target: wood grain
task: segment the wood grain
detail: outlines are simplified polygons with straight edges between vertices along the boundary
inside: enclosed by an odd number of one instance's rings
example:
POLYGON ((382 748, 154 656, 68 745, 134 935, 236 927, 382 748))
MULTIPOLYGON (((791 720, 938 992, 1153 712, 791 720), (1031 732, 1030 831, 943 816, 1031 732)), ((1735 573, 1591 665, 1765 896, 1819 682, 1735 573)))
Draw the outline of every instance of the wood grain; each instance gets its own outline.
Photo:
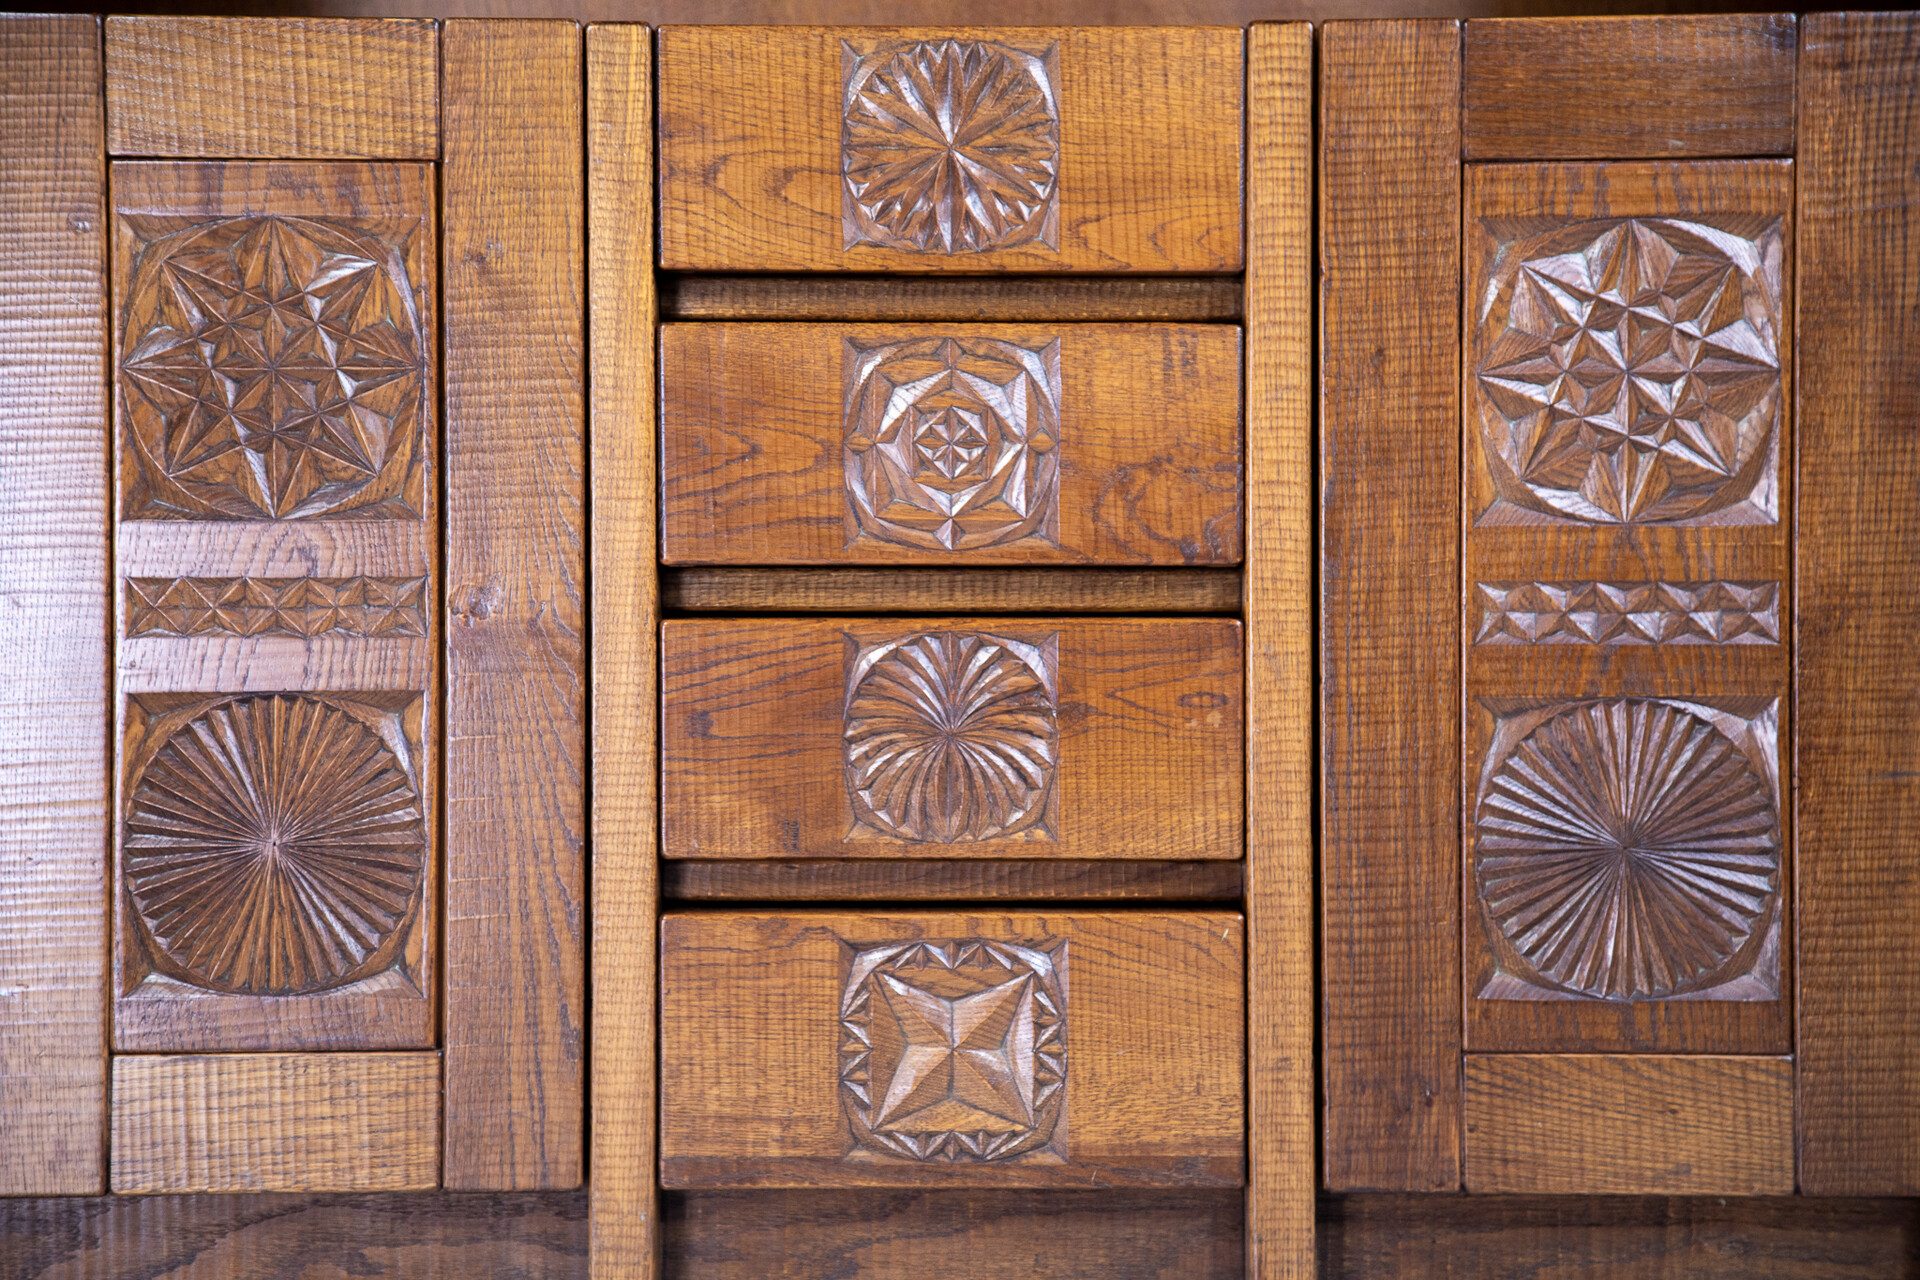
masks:
POLYGON ((1794 1191, 1793 1070, 1791 1059, 1699 1056, 1468 1054, 1465 1059, 1465 1188, 1473 1193, 1785 1195, 1794 1191))
POLYGON ((1458 728, 1458 323, 1449 304, 1459 290, 1459 27, 1452 22, 1330 24, 1321 47, 1320 254, 1320 380, 1321 942, 1325 1183, 1331 1189, 1445 1190, 1459 1184, 1458 728))
POLYGON ((1463 148, 1466 159, 1585 159, 1789 155, 1794 152, 1796 24, 1792 13, 1670 14, 1640 17, 1475 18, 1466 25, 1463 81, 1463 148))
POLYGON ((593 1020, 590 1146, 592 1219, 590 1274, 597 1280, 649 1280, 660 1273, 655 1183, 655 1043, 658 874, 658 577, 656 567, 655 305, 651 209, 633 195, 652 186, 652 45, 646 27, 596 26, 586 32, 588 209, 593 549, 593 1020))
POLYGON ((105 953, 108 805, 108 651, 105 204, 98 20, 90 17, 9 17, 0 18, 0 220, 0 372, 0 592, 7 602, 0 628, 0 693, 11 729, 0 740, 0 975, 0 1196, 96 1193, 103 1189, 106 1081, 105 953))
MULTIPOLYGON (((1467 1048, 1493 1051, 1791 1053, 1791 823, 1780 793, 1792 742, 1787 700, 1792 621, 1789 583, 1792 438, 1786 410, 1792 349, 1791 161, 1704 161, 1470 166, 1466 183, 1466 251, 1462 293, 1465 480, 1462 517, 1463 735, 1463 973, 1467 1048), (1604 477, 1629 474, 1597 448, 1578 466, 1513 470, 1505 388, 1541 375, 1515 371, 1531 350, 1508 318, 1520 314, 1519 267, 1593 243, 1621 218, 1634 218, 1690 255, 1682 272, 1725 266, 1748 320, 1715 321, 1721 351, 1751 330, 1768 360, 1731 355, 1705 402, 1756 442, 1750 461, 1728 449, 1729 481, 1656 463, 1611 498, 1604 477), (1483 889, 1479 867, 1488 855, 1506 860, 1543 847, 1502 825, 1533 803, 1498 781, 1504 762, 1528 758, 1517 737, 1591 728, 1579 705, 1695 728, 1708 723, 1687 706, 1732 717, 1710 742, 1748 746, 1738 775, 1686 790, 1727 757, 1705 749, 1651 795, 1690 797, 1624 815, 1619 833, 1672 831, 1676 816, 1690 839, 1716 838, 1715 860, 1750 839, 1775 887, 1758 895, 1751 915, 1732 899, 1695 899, 1660 923, 1661 937, 1634 930, 1607 956, 1648 955, 1663 963, 1696 944, 1671 981, 1560 973, 1561 982, 1535 965, 1592 920, 1575 909, 1553 930, 1501 912, 1524 895, 1483 889), (1488 592, 1533 583, 1563 593, 1593 582, 1666 593, 1631 604, 1634 625, 1592 624, 1604 644, 1541 620, 1524 600, 1504 616, 1488 592), (1715 581, 1756 585, 1774 602, 1760 631, 1693 626, 1718 606, 1705 595, 1715 581), (1573 519, 1561 514, 1568 480, 1581 467, 1600 503, 1573 519), (1732 798, 1753 794, 1766 812, 1754 833, 1739 829, 1732 798), (1691 908, 1703 906, 1737 921, 1725 936, 1691 908), (1689 627, 1661 643, 1621 642, 1672 635, 1656 617, 1689 627), (1713 229, 1714 244, 1660 219, 1713 229)), ((1600 765, 1566 772, 1564 787, 1610 793, 1615 780, 1600 765)), ((1527 879, 1520 862, 1506 861, 1508 887, 1527 879)))
POLYGON ((1039 563, 1231 565, 1241 558, 1240 330, 1229 326, 879 326, 681 323, 661 327, 661 556, 668 564, 1039 563), (942 368, 1007 389, 1006 399, 971 382, 919 388, 942 368), (950 460, 925 438, 971 440, 973 461, 950 460))
POLYGON ((889 1280, 912 1275, 962 1275, 976 1280, 1184 1280, 1239 1280, 1244 1275, 1242 1192, 1230 1189, 1181 1189, 1007 1192, 867 1189, 856 1191, 667 1192, 663 1199, 663 1230, 675 1275, 690 1280, 813 1280, 826 1275, 852 1280, 889 1280))
POLYGON ((1239 612, 1243 579, 1238 569, 962 568, 923 569, 692 567, 664 569, 661 574, 661 600, 666 608, 685 611, 847 613, 898 612, 1181 614, 1239 612))
POLYGON ((440 1059, 437 1053, 379 1054, 309 1053, 115 1057, 113 1065, 111 1186, 114 1192, 361 1191, 422 1189, 436 1185, 440 1113, 440 1059))
POLYGON ((108 145, 112 154, 277 159, 436 159, 439 153, 439 31, 432 20, 374 18, 114 17, 105 23, 108 145))
POLYGON ((1234 277, 1053 277, 1041 278, 777 275, 667 275, 660 279, 660 312, 667 320, 1040 323, 1099 322, 1233 323, 1243 317, 1242 282, 1234 277))
POLYGON ((1313 404, 1311 358, 1312 32, 1305 24, 1257 24, 1249 33, 1250 174, 1248 220, 1248 562, 1246 575, 1249 1002, 1249 1122, 1248 1275, 1253 1280, 1310 1279, 1314 1269, 1313 1223, 1316 1105, 1314 1074, 1313 842, 1313 404))
MULTIPOLYGON (((662 918, 661 1121, 662 1182, 666 1187, 1239 1185, 1243 1172, 1243 921, 1237 914, 1015 915, 907 914, 886 917, 805 913, 758 915, 673 913, 662 918), (851 967, 860 951, 918 940, 992 940, 1048 949, 1057 980, 1015 977, 1030 991, 1051 991, 1064 1020, 1065 1104, 1045 1145, 989 1161, 908 1158, 856 1141, 843 1110, 843 993, 851 981, 913 986, 954 996, 968 971, 965 962, 946 970, 907 963, 898 970, 851 967)), ((875 1098, 890 1096, 892 1067, 880 1049, 865 1068, 875 1098)), ((875 994, 870 1035, 881 1046, 886 1013, 875 994)), ((1053 1040, 1034 1029, 1033 1071, 1053 1040)), ((1016 1036, 1035 1014, 1016 1014, 1006 1035, 1016 1036)))
POLYGON ((708 271, 967 271, 1230 272, 1241 268, 1241 165, 1243 38, 1238 28, 963 28, 755 27, 666 27, 659 32, 661 266, 708 271), (1007 44, 1038 58, 1054 48, 1058 171, 1057 249, 1036 238, 1009 247, 958 253, 908 251, 869 243, 847 248, 842 193, 843 45, 864 56, 886 41, 942 40, 953 37, 1007 44))
POLYGON ((795 861, 668 860, 661 865, 662 896, 669 901, 859 901, 904 902, 1035 901, 1238 902, 1244 888, 1244 864, 1224 861, 1020 860, 875 861, 818 859, 795 861))
MULTIPOLYGON (((662 632, 662 850, 667 858, 917 857, 1239 858, 1242 847, 1242 680, 1239 624, 1230 620, 933 619, 667 621, 662 632), (860 724, 878 725, 887 703, 863 703, 849 730, 849 677, 879 700, 889 674, 913 662, 972 662, 938 638, 934 656, 878 649, 906 638, 979 635, 1007 657, 974 690, 995 699, 977 722, 982 733, 1051 734, 1048 744, 1007 746, 1032 772, 1003 799, 993 787, 949 808, 905 801, 892 823, 872 811, 858 818, 847 762, 849 732, 881 761, 892 753, 860 724), (1047 682, 1047 648, 1058 648, 1051 696, 1031 684, 1047 682), (927 825, 951 816, 961 823, 950 830, 927 825)), ((905 777, 889 765, 881 777, 905 777)))
POLYGON ((459 1190, 573 1187, 582 1176, 585 981, 586 693, 585 688, 583 171, 581 38, 568 22, 452 22, 444 30, 445 162, 443 168, 447 480, 446 1095, 445 1185, 459 1190))
POLYGON ((1912 495, 1920 472, 1920 359, 1911 336, 1920 298, 1920 111, 1920 21, 1911 15, 1822 14, 1806 18, 1797 203, 1800 271, 1798 428, 1800 477, 1797 666, 1800 863, 1799 1076, 1802 1186, 1816 1194, 1920 1194, 1920 948, 1920 882, 1912 875, 1914 822, 1920 821, 1920 747, 1912 732, 1920 691, 1912 644, 1920 609, 1910 585, 1920 523, 1912 495))

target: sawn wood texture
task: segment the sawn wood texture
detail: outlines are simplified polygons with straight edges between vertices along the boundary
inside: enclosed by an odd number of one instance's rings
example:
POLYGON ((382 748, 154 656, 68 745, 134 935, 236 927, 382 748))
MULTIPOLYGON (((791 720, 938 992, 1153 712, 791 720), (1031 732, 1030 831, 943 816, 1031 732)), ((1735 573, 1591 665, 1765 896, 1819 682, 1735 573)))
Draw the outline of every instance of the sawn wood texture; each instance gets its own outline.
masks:
POLYGON ((1228 620, 936 619, 668 620, 662 637, 662 852, 669 858, 911 857, 1238 858, 1242 848, 1242 661, 1239 623, 1228 620))
POLYGON ((371 1054, 330 1053, 201 1055, 197 1056, 123 1055, 113 1059, 111 1185, 114 1192, 349 1191, 422 1190, 437 1185, 440 1114, 440 1057, 432 1052, 371 1054))
POLYGON ((662 557, 667 564, 1036 563, 1232 565, 1241 558, 1240 329, 1232 326, 1065 325, 875 326, 699 323, 666 325, 661 329, 662 557))
POLYGON ((439 154, 439 33, 437 23, 421 19, 114 16, 105 20, 108 149, 115 155, 282 159, 436 159, 439 154))
POLYGON ((704 271, 951 271, 1230 272, 1241 268, 1243 34, 1238 28, 702 27, 664 27, 659 33, 661 266, 704 271), (926 107, 887 108, 905 93, 926 107))
POLYGON ((1589 159, 1789 155, 1794 152, 1796 23, 1791 13, 1663 14, 1658 16, 1477 18, 1465 24, 1462 117, 1464 155, 1468 160, 1589 159))
POLYGON ((0 594, 7 601, 0 629, 0 692, 9 728, 0 738, 0 975, 0 1196, 89 1195, 103 1190, 106 1094, 106 935, 111 757, 108 732, 108 499, 106 233, 99 26, 95 17, 0 17, 0 277, 0 594))
POLYGON ((1237 914, 795 915, 670 914, 662 921, 661 1172, 667 1187, 1238 1185, 1243 1173, 1243 921, 1237 914))

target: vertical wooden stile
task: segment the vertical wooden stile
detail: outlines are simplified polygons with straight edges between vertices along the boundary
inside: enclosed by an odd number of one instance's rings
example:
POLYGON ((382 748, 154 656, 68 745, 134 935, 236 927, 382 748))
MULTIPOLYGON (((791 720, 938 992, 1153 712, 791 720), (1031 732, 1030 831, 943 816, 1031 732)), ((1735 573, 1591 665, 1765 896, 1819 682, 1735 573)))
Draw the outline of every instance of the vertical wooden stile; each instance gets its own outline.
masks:
POLYGON ((1247 898, 1249 941, 1249 1113, 1248 1275, 1258 1280, 1312 1276, 1314 1268, 1314 1130, 1312 898, 1312 413, 1310 359, 1311 28, 1305 24, 1255 24, 1249 31, 1248 277, 1247 282, 1247 566, 1244 583, 1247 732, 1247 898))
POLYGON ((582 1177, 586 797, 584 285, 581 38, 570 21, 449 21, 443 39, 443 167, 446 469, 445 1185, 456 1190, 575 1187, 582 1177))
POLYGON ((93 16, 0 18, 0 340, 0 594, 7 600, 0 626, 0 679, 9 727, 0 748, 0 1155, 0 1195, 90 1194, 104 1188, 106 1063, 107 553, 103 107, 99 22, 93 16))
POLYGON ((1324 1168, 1330 1190, 1453 1190, 1460 1182, 1459 828, 1458 405, 1460 181, 1460 28, 1454 21, 1332 23, 1324 31, 1321 62, 1320 317, 1322 896, 1324 1168))
POLYGON ((659 1272, 655 1196, 655 1020, 657 904, 657 692, 658 584, 654 495, 657 491, 654 374, 656 300, 653 277, 651 32, 641 25, 605 25, 587 31, 589 280, 590 284, 593 595, 593 883, 594 903, 590 1274, 597 1280, 649 1280, 659 1272))

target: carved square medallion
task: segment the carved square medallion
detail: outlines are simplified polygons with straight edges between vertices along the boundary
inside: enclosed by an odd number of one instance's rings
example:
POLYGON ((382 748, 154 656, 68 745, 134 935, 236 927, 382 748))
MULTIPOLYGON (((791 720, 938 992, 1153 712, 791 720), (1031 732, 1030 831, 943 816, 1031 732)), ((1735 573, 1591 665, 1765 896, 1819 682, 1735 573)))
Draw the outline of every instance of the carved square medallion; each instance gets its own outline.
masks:
POLYGON ((118 387, 123 439, 123 519, 236 520, 415 518, 422 514, 432 341, 423 319, 422 281, 410 278, 407 262, 423 253, 421 219, 251 216, 204 219, 121 215, 136 248, 120 337, 118 387))
POLYGON ((983 1162, 1023 1157, 1066 1158, 1067 1018, 1067 943, 1061 939, 1029 946, 968 939, 915 941, 858 950, 851 955, 838 1024, 840 1094, 853 1141, 849 1158, 890 1157, 914 1161, 983 1162))
POLYGON ((1031 244, 1058 248, 1060 146, 1057 45, 1028 49, 993 42, 952 39, 887 41, 864 55, 843 40, 842 173, 844 247, 871 244, 912 253, 972 253, 1031 244))
POLYGON ((1732 215, 1711 220, 1649 217, 1588 219, 1540 226, 1541 219, 1486 219, 1480 224, 1498 244, 1477 310, 1473 386, 1484 453, 1496 497, 1481 522, 1610 525, 1751 525, 1777 522, 1781 436, 1783 220, 1772 215, 1732 215))
POLYGON ((1539 704, 1485 701, 1495 724, 1481 773, 1474 816, 1473 885, 1496 971, 1479 998, 1636 1002, 1683 999, 1774 1001, 1779 994, 1782 857, 1776 703, 1770 698, 1706 701, 1646 698, 1607 698, 1539 704))
POLYGON ((863 348, 849 338, 845 348, 845 431, 843 456, 849 545, 863 537, 902 546, 948 553, 1034 540, 1057 545, 1060 432, 1060 340, 1031 348, 996 339, 935 336, 863 348))
POLYGON ((422 930, 415 927, 432 889, 421 756, 423 698, 418 693, 330 693, 138 694, 127 697, 119 859, 123 935, 122 989, 129 993, 151 975, 204 993, 299 997, 344 988, 390 974, 417 990, 422 930))
POLYGON ((1058 633, 1023 638, 969 631, 932 631, 878 643, 850 644, 844 724, 845 778, 854 819, 847 839, 888 838, 919 843, 966 843, 1005 838, 1053 840, 1057 807, 1058 633))

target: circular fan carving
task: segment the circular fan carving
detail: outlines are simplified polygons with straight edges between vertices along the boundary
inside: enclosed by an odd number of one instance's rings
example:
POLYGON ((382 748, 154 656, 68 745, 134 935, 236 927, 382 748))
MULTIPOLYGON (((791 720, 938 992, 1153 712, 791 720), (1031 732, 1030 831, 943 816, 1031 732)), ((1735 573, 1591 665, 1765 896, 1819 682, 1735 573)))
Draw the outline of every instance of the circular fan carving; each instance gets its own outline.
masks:
POLYGON ((1478 808, 1475 872, 1483 910, 1529 981, 1577 995, 1610 1000, 1660 999, 1713 987, 1743 972, 1777 904, 1780 835, 1772 787, 1740 747, 1716 725, 1693 709, 1661 701, 1628 699, 1582 704, 1552 715, 1532 729, 1489 773, 1478 808))
POLYGON ((131 795, 123 851, 126 882, 139 917, 174 976, 214 991, 288 996, 328 989, 369 975, 391 965, 421 885, 425 848, 419 792, 392 749, 371 726, 341 707, 313 697, 280 694, 234 698, 206 708, 171 732, 149 761, 131 795))
POLYGON ((1056 728, 1050 652, 1038 646, 975 632, 926 633, 864 651, 854 672, 847 705, 845 739, 847 778, 859 821, 904 840, 945 843, 991 839, 1032 829, 1043 823, 1055 765, 1056 728))

